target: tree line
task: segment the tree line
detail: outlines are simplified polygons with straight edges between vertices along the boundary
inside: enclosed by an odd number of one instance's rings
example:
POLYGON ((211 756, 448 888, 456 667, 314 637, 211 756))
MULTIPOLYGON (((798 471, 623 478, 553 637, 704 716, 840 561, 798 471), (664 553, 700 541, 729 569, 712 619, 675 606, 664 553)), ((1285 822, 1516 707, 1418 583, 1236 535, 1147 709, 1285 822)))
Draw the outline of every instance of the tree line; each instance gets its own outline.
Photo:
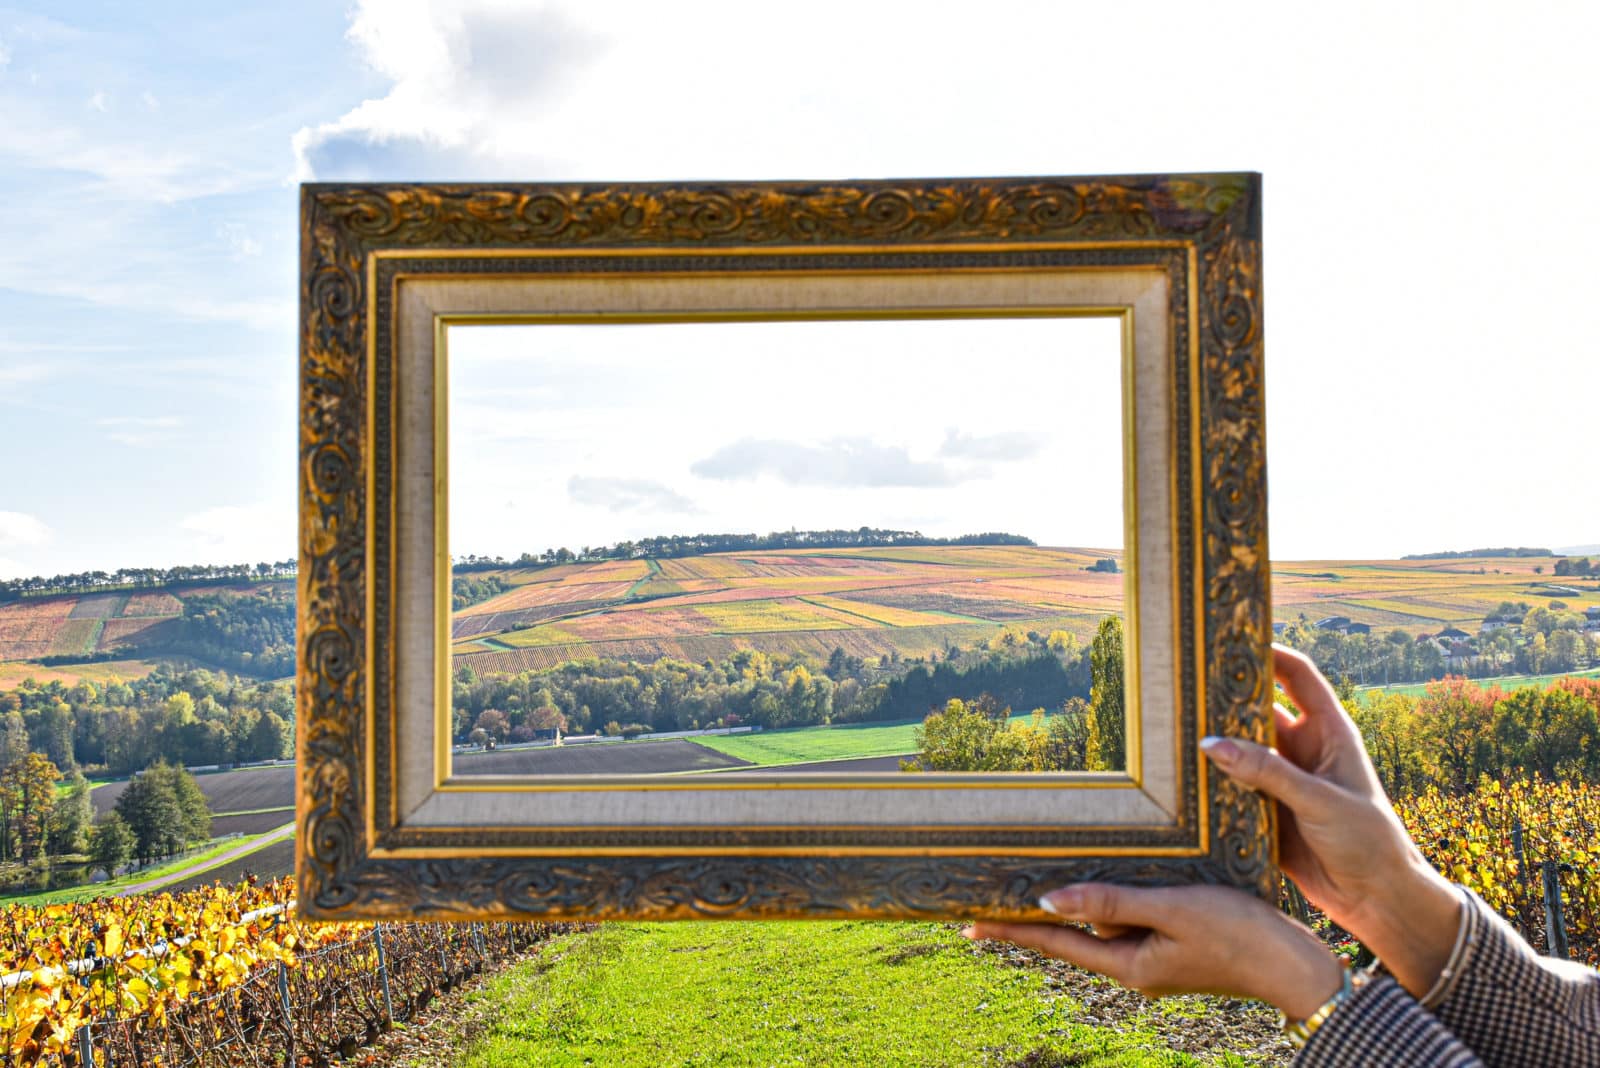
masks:
POLYGON ((1428 560, 1482 558, 1506 558, 1551 557, 1557 555, 1551 550, 1546 548, 1524 547, 1501 547, 1497 548, 1485 548, 1457 551, 1442 551, 1418 554, 1410 554, 1400 557, 1404 560, 1428 560))
POLYGON ((99 570, 74 573, 0 580, 0 602, 20 600, 24 597, 177 587, 217 582, 280 580, 296 577, 298 561, 291 559, 286 561, 223 565, 181 565, 168 568, 122 568, 109 572, 99 570))
POLYGON ((774 550, 900 546, 1034 546, 1035 542, 1021 535, 991 532, 949 537, 931 537, 918 532, 862 527, 854 530, 790 531, 764 534, 736 533, 655 536, 618 542, 607 546, 584 546, 575 551, 566 547, 548 548, 537 554, 525 553, 510 561, 502 557, 466 555, 452 561, 455 573, 510 568, 529 568, 577 562, 617 559, 672 558, 736 551, 769 551, 774 550))
POLYGON ((292 752, 294 709, 293 687, 288 682, 268 683, 208 670, 183 670, 163 665, 141 680, 98 682, 82 681, 70 687, 56 680, 42 684, 29 680, 13 690, 0 692, 0 736, 26 750, 39 753, 65 772, 88 767, 114 775, 130 774, 163 758, 185 766, 286 758, 292 752))
POLYGON ((893 652, 869 660, 835 649, 826 663, 802 656, 742 649, 721 660, 696 663, 666 657, 649 663, 603 659, 576 660, 545 670, 478 676, 468 664, 456 669, 452 692, 453 736, 457 742, 526 741, 551 728, 575 733, 636 727, 641 731, 670 731, 750 724, 770 728, 836 723, 894 721, 920 718, 952 697, 974 698, 983 693, 998 695, 1020 707, 1057 704, 1067 696, 1089 696, 1089 652, 1064 630, 1043 634, 1006 629, 974 649, 947 648, 942 655, 907 659, 893 652))
POLYGON ((1513 673, 1536 674, 1572 671, 1600 662, 1600 634, 1585 630, 1586 615, 1569 609, 1564 602, 1553 600, 1547 605, 1532 606, 1525 602, 1503 602, 1489 615, 1506 623, 1461 641, 1462 655, 1446 651, 1433 641, 1421 641, 1397 627, 1386 633, 1352 634, 1317 627, 1304 615, 1283 629, 1277 640, 1309 655, 1328 678, 1348 676, 1366 685, 1437 680, 1451 674, 1482 678, 1513 673))

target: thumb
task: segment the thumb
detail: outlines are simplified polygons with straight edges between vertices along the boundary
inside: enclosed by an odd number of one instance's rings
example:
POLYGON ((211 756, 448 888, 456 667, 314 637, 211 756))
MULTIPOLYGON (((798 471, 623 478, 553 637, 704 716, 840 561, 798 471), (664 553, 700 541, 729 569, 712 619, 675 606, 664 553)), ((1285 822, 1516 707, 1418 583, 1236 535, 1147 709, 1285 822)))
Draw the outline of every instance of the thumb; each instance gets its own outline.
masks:
POLYGON ((1236 781, 1271 796, 1296 812, 1307 811, 1325 807, 1332 799, 1329 784, 1301 769, 1275 750, 1241 738, 1210 736, 1201 740, 1200 745, 1210 760, 1236 781))

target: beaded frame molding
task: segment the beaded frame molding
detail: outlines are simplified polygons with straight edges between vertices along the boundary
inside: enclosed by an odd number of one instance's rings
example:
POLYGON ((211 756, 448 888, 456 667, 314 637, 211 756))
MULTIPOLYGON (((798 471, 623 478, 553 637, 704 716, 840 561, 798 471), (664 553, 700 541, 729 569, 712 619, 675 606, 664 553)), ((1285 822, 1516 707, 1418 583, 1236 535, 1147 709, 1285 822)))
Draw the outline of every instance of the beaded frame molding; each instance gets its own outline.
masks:
POLYGON ((304 185, 301 200, 299 471, 297 890, 300 913, 314 919, 913 918, 1049 919, 1034 904, 1041 892, 1074 880, 1226 884, 1268 897, 1277 890, 1274 808, 1210 767, 1196 749, 1205 733, 1272 741, 1264 418, 1259 174, 1208 175, 874 181, 826 183, 304 185), (953 829, 884 827, 855 837, 821 828, 753 836, 747 829, 685 829, 630 838, 600 833, 541 839, 536 827, 416 828, 395 817, 393 802, 394 571, 393 315, 403 265, 456 277, 502 277, 518 269, 635 277, 653 271, 955 270, 1137 267, 1165 272, 1173 379, 1174 558, 1182 597, 1175 595, 1178 811, 1170 827, 1153 830, 1014 828, 987 838, 953 829))

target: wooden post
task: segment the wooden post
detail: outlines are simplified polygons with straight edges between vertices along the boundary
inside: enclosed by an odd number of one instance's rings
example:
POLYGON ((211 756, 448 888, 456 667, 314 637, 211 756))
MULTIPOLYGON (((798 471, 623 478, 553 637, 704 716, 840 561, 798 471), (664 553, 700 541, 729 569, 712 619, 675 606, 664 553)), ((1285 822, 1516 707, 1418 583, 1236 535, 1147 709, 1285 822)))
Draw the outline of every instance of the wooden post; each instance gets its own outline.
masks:
POLYGON ((285 1040, 284 1063, 287 1067, 296 1065, 294 1033, 294 1021, 286 966, 280 959, 277 963, 277 983, 280 1009, 282 1013, 285 1027, 285 1040))
POLYGON ((94 1068, 95 1064, 93 1050, 93 1043, 90 1024, 85 1023, 79 1027, 76 1035, 78 1048, 80 1068, 94 1068))
POLYGON ((1518 866, 1518 875, 1525 891, 1527 887, 1526 857, 1524 847, 1524 832, 1521 820, 1518 816, 1514 821, 1512 832, 1512 842, 1518 866))
POLYGON ((1544 903, 1546 920, 1548 955, 1563 959, 1570 959, 1567 935, 1565 929, 1558 864, 1554 861, 1545 861, 1542 866, 1544 903))
POLYGON ((386 961, 386 956, 381 923, 374 923, 374 931, 378 968, 383 1004, 387 1021, 392 1025, 395 1020, 392 1004, 391 991, 386 961))

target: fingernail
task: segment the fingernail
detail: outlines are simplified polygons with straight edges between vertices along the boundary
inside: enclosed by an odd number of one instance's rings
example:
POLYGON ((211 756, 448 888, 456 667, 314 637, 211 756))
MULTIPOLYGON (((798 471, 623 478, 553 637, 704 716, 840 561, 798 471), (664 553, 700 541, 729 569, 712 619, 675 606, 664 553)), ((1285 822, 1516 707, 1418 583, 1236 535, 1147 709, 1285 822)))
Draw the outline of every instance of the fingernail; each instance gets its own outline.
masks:
POLYGON ((1231 740, 1218 736, 1207 736, 1201 740, 1199 744, 1201 748, 1212 760, 1220 765, 1226 765, 1236 759, 1241 754, 1238 746, 1231 740))
POLYGON ((1069 887, 1054 891, 1039 898, 1038 905, 1041 910, 1062 919, 1070 920, 1079 918, 1076 913, 1081 909, 1082 895, 1076 888, 1069 887))

